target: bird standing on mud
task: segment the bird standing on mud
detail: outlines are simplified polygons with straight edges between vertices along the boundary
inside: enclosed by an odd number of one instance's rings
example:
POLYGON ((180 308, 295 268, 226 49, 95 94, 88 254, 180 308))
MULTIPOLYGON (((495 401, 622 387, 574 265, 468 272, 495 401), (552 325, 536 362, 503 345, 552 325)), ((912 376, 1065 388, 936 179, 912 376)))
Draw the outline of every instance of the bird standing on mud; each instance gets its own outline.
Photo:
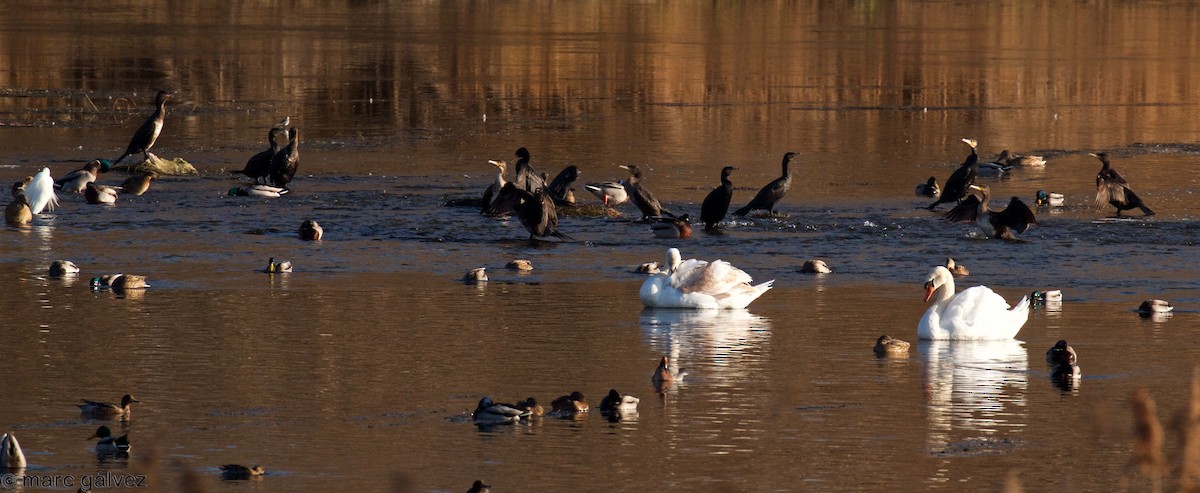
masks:
POLYGON ((164 125, 165 118, 167 114, 166 101, 173 96, 166 91, 159 91, 156 96, 156 111, 140 126, 131 139, 125 152, 111 164, 115 166, 129 155, 140 152, 144 154, 144 159, 149 159, 149 150, 154 144, 159 136, 164 125))

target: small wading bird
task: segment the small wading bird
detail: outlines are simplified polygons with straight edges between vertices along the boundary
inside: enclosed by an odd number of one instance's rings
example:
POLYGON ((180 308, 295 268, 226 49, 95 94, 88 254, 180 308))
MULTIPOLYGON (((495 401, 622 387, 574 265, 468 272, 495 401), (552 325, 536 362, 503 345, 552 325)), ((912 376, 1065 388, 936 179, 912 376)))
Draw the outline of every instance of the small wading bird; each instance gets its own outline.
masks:
POLYGON ((166 91, 158 91, 155 101, 156 108, 152 115, 140 126, 131 139, 125 152, 111 164, 115 166, 128 156, 135 153, 143 153, 144 159, 149 160, 149 151, 152 147, 161 133, 167 113, 166 102, 173 96, 166 91))
POLYGON ((289 142, 286 148, 274 155, 269 173, 272 184, 276 187, 286 188, 288 184, 292 181, 297 170, 300 158, 299 149, 299 129, 293 126, 288 132, 289 142))
POLYGON ((1112 168, 1106 153, 1088 153, 1101 161, 1102 167, 1096 178, 1096 205, 1101 208, 1106 203, 1116 207, 1118 217, 1122 211, 1139 208, 1147 217, 1156 213, 1143 204, 1142 200, 1129 188, 1128 183, 1121 174, 1112 168))
POLYGON ((636 165, 618 165, 629 172, 631 176, 622 182, 629 201, 633 203, 639 210, 642 214, 642 219, 654 218, 664 215, 671 217, 676 217, 671 212, 667 211, 648 189, 641 184, 642 178, 642 170, 636 165))
POLYGON ((782 159, 782 176, 774 180, 762 188, 748 204, 734 212, 734 216, 744 216, 754 210, 767 210, 771 215, 775 215, 775 206, 787 193, 790 189, 792 178, 790 166, 796 156, 796 152, 787 152, 782 159))
POLYGON ((721 185, 713 189, 703 200, 701 210, 701 219, 705 225, 705 231, 709 233, 719 233, 717 226, 725 218, 731 202, 733 191, 733 185, 729 178, 732 172, 739 168, 727 166, 722 169, 720 177, 721 185))
POLYGON ((951 202, 958 203, 970 193, 969 187, 973 185, 978 172, 978 155, 976 151, 977 140, 965 138, 961 140, 970 146, 971 152, 958 169, 953 172, 947 180, 938 199, 927 208, 932 211, 938 204, 951 202))
POLYGON ((980 192, 979 196, 972 194, 946 214, 946 218, 952 221, 975 223, 987 238, 1017 241, 1016 234, 1024 233, 1031 225, 1036 225, 1037 221, 1032 210, 1017 197, 1012 197, 1007 208, 999 211, 991 211, 988 205, 990 189, 987 185, 982 186, 972 185, 971 189, 980 192))

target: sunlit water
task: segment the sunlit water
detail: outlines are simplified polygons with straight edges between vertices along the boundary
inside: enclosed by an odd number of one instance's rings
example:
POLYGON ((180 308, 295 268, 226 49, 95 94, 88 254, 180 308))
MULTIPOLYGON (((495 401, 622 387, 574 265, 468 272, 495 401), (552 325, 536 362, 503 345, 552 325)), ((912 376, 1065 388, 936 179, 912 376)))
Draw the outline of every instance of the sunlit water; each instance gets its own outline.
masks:
POLYGON ((477 478, 502 491, 799 491, 996 490, 1012 471, 1032 489, 1110 490, 1148 486, 1127 469, 1131 436, 1127 399, 1134 388, 1150 388, 1164 418, 1180 407, 1199 351, 1195 345, 1196 147, 1197 44, 1186 37, 1199 13, 1194 6, 1160 3, 1042 6, 925 2, 706 6, 605 2, 433 4, 362 2, 351 6, 242 4, 235 7, 149 6, 0 8, 0 82, 0 184, 49 167, 57 177, 96 156, 117 156, 160 87, 178 91, 156 154, 193 161, 201 176, 163 178, 146 195, 96 207, 71 194, 30 228, 0 231, 0 304, 5 315, 1 425, 19 435, 34 475, 85 475, 107 470, 148 474, 158 490, 177 490, 182 470, 193 471, 210 491, 464 490, 477 478), (518 222, 485 219, 470 207, 444 207, 450 199, 477 197, 494 177, 487 159, 510 159, 520 145, 532 150, 536 167, 552 174, 570 163, 584 170, 576 195, 594 205, 582 182, 624 178, 620 163, 647 167, 647 185, 673 210, 695 215, 723 165, 735 165, 736 205, 778 174, 783 152, 799 151, 794 187, 779 209, 786 217, 730 221, 726 235, 664 241, 627 219, 562 218, 559 228, 579 241, 530 243, 518 222), (1067 207, 1042 211, 1022 244, 983 240, 971 225, 947 223, 911 190, 931 174, 943 182, 968 152, 961 137, 979 138, 985 159, 1004 149, 1049 156, 1049 165, 987 180, 997 204, 1044 189, 1067 195, 1067 207), (925 273, 950 256, 971 268, 959 286, 987 284, 1011 301, 1037 289, 1063 289, 1064 303, 1035 310, 1016 341, 971 344, 915 342, 925 273), (687 258, 724 259, 777 286, 745 311, 701 313, 642 309, 634 267, 674 246, 687 258), (540 419, 528 424, 479 429, 466 416, 483 395, 510 402, 533 395, 544 403, 579 389, 594 407, 610 388, 642 398, 637 419, 540 419), (237 180, 226 175, 264 147, 263 131, 285 114, 305 130, 301 169, 289 195, 273 200, 226 196, 237 180), (100 423, 78 417, 77 399, 115 400, 128 391, 141 399, 129 423, 107 422, 135 443, 131 459, 98 458, 86 439, 100 423), (1159 215, 1119 220, 1091 204, 1100 148, 1159 215), (1043 352, 1064 337, 1079 351, 1083 380, 1067 391, 1051 383, 1043 352), (146 274, 153 288, 123 295, 87 289, 88 278, 114 272, 146 274), (690 373, 660 396, 648 378, 664 353, 690 373), (878 360, 869 348, 884 333, 915 343, 909 358, 878 360), (220 481, 217 465, 263 463, 268 476, 245 483, 220 481), (1150 297, 1172 300, 1175 314, 1156 320, 1138 318, 1134 307, 1150 297), (48 279, 46 267, 59 257, 76 261, 85 271, 76 278, 48 279), (326 227, 324 242, 301 242, 295 229, 309 217, 326 227), (798 273, 805 259, 825 258, 835 273, 816 277, 798 273), (293 261, 294 274, 261 274, 269 257, 293 261), (466 269, 489 267, 486 286, 459 282, 466 269), (515 257, 533 261, 531 274, 503 269, 515 257))

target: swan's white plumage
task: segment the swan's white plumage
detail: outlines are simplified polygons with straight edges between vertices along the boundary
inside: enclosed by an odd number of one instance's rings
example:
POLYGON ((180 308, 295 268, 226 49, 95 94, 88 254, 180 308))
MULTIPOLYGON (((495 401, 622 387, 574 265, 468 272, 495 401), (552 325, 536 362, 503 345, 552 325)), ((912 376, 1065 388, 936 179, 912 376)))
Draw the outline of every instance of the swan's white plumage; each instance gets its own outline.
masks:
POLYGON ((1029 298, 1024 296, 1016 306, 1011 308, 1003 298, 985 286, 974 286, 956 294, 952 274, 944 267, 938 266, 929 274, 927 286, 936 290, 937 298, 921 319, 918 326, 918 338, 929 340, 1001 340, 1014 338, 1029 317, 1029 298))
POLYGON ((671 267, 665 272, 652 276, 644 282, 639 296, 645 306, 656 308, 742 309, 771 288, 773 280, 757 285, 751 285, 752 279, 747 273, 721 260, 710 262, 693 259, 682 261, 678 249, 670 248, 666 255, 666 265, 671 267))
POLYGON ((32 214, 39 214, 44 210, 53 211, 58 205, 58 200, 53 188, 54 184, 53 180, 50 175, 50 169, 47 167, 33 177, 32 181, 26 186, 25 194, 28 200, 32 214))

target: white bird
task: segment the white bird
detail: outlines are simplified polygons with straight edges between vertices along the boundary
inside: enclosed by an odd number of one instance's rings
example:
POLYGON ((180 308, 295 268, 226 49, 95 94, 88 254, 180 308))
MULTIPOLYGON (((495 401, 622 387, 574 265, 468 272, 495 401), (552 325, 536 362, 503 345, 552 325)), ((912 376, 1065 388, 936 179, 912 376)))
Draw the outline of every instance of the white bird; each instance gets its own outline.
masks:
POLYGON ((1145 314, 1154 313, 1164 313, 1171 312, 1173 308, 1168 301, 1157 299, 1149 299, 1142 302, 1138 309, 1139 313, 1145 314))
POLYGON ((622 181, 609 182, 595 183, 589 183, 585 185, 586 189, 602 201, 606 207, 612 207, 628 201, 629 197, 622 181))
POLYGON ((1027 295, 1012 309, 1003 298, 985 286, 975 286, 956 294, 952 273, 943 266, 937 266, 930 272, 925 284, 927 302, 937 293, 937 298, 920 320, 918 327, 918 338, 926 340, 1002 340, 1014 338, 1028 318, 1030 301, 1027 295))
POLYGON ((4 434, 0 439, 0 469, 16 470, 26 468, 27 462, 19 443, 14 434, 4 434))
POLYGON ((653 276, 646 280, 640 290, 640 299, 646 307, 657 308, 742 309, 771 288, 773 280, 751 286, 752 276, 722 260, 710 262, 694 259, 682 261, 679 250, 671 247, 666 254, 667 271, 653 276))
POLYGON ((607 395, 602 400, 599 407, 601 414, 607 416, 611 415, 632 414, 636 414, 637 409, 640 399, 628 394, 621 394, 612 388, 607 395))
POLYGON ((43 210, 52 211, 59 205, 58 199, 54 191, 54 182, 50 175, 50 169, 47 167, 33 177, 32 181, 25 187, 25 194, 28 200, 31 212, 36 215, 42 212, 43 210))

